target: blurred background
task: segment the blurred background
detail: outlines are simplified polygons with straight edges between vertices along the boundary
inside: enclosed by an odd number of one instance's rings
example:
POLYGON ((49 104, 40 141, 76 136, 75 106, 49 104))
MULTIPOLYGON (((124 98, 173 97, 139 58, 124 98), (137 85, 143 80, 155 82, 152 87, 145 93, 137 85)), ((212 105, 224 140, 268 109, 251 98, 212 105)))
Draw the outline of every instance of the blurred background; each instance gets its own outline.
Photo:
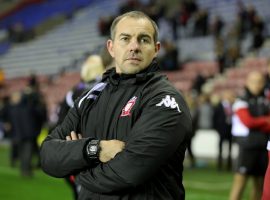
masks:
POLYGON ((184 184, 186 188, 187 200, 224 200, 228 198, 232 182, 234 159, 237 153, 237 146, 232 142, 230 133, 225 138, 220 135, 215 119, 220 117, 217 111, 217 107, 222 100, 233 102, 235 98, 243 93, 246 77, 249 72, 254 70, 262 72, 267 76, 269 67, 270 49, 270 4, 269 0, 150 0, 0 0, 0 189, 0 199, 6 200, 25 199, 73 199, 72 192, 64 180, 47 177, 40 169, 38 154, 39 145, 49 132, 57 123, 59 115, 59 107, 68 91, 75 85, 80 82, 80 72, 83 62, 91 55, 104 53, 106 41, 109 37, 109 27, 115 16, 130 10, 142 10, 155 20, 159 27, 160 31, 159 39, 162 46, 158 59, 161 64, 161 70, 185 97, 190 107, 195 127, 185 161, 184 184), (24 159, 31 159, 30 172, 26 163, 20 164, 20 152, 29 152, 24 155, 24 159), (25 135, 21 129, 14 130, 19 123, 27 124, 26 128, 31 134, 25 135), (31 138, 22 150, 18 145, 24 137, 31 138))

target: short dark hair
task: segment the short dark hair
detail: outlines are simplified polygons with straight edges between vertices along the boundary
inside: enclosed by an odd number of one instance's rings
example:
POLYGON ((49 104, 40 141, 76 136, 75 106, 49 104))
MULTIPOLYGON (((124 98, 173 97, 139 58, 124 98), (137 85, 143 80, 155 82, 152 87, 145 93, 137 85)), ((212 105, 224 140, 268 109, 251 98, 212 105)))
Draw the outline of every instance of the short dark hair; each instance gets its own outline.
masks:
POLYGON ((123 14, 115 18, 112 23, 110 29, 110 35, 112 40, 114 40, 115 36, 115 30, 116 26, 120 20, 124 18, 124 17, 128 17, 137 19, 144 18, 148 19, 151 23, 154 29, 154 33, 153 37, 155 44, 158 40, 158 27, 156 23, 147 15, 144 13, 140 11, 132 11, 123 14))

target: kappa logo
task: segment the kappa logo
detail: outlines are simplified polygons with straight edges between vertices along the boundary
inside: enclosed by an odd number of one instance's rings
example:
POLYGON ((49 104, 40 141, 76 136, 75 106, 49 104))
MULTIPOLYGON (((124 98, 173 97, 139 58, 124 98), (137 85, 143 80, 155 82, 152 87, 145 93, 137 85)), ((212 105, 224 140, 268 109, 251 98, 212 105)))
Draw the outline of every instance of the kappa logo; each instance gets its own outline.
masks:
POLYGON ((122 110, 121 117, 128 116, 132 115, 131 114, 131 112, 130 112, 134 105, 135 105, 137 97, 135 96, 130 99, 122 110))
POLYGON ((170 97, 169 95, 166 95, 166 97, 162 99, 160 103, 156 104, 156 106, 160 106, 159 107, 163 105, 168 108, 172 108, 173 109, 177 108, 177 110, 180 114, 182 112, 179 108, 179 106, 177 102, 176 102, 174 97, 170 97))

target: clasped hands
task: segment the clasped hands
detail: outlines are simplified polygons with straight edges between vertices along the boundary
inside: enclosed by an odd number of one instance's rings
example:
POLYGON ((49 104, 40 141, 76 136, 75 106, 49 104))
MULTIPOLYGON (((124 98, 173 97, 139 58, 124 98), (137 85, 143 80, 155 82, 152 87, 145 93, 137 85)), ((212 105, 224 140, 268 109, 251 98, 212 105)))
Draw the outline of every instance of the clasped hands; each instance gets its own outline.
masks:
MULTIPOLYGON (((125 146, 125 144, 123 141, 117 140, 101 140, 100 143, 100 148, 101 148, 99 156, 99 160, 104 163, 108 162, 109 161, 115 157, 115 155, 123 150, 125 146)), ((70 133, 70 136, 66 136, 66 139, 67 141, 76 140, 82 139, 82 135, 77 133, 73 131, 70 133)))

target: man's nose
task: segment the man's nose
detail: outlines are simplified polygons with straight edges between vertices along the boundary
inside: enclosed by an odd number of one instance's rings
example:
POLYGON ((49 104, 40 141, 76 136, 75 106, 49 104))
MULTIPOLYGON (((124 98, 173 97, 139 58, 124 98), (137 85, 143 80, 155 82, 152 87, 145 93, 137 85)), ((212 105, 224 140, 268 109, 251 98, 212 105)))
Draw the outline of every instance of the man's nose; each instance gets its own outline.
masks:
POLYGON ((139 50, 139 46, 140 46, 137 40, 132 40, 130 44, 130 51, 138 51, 139 50))

